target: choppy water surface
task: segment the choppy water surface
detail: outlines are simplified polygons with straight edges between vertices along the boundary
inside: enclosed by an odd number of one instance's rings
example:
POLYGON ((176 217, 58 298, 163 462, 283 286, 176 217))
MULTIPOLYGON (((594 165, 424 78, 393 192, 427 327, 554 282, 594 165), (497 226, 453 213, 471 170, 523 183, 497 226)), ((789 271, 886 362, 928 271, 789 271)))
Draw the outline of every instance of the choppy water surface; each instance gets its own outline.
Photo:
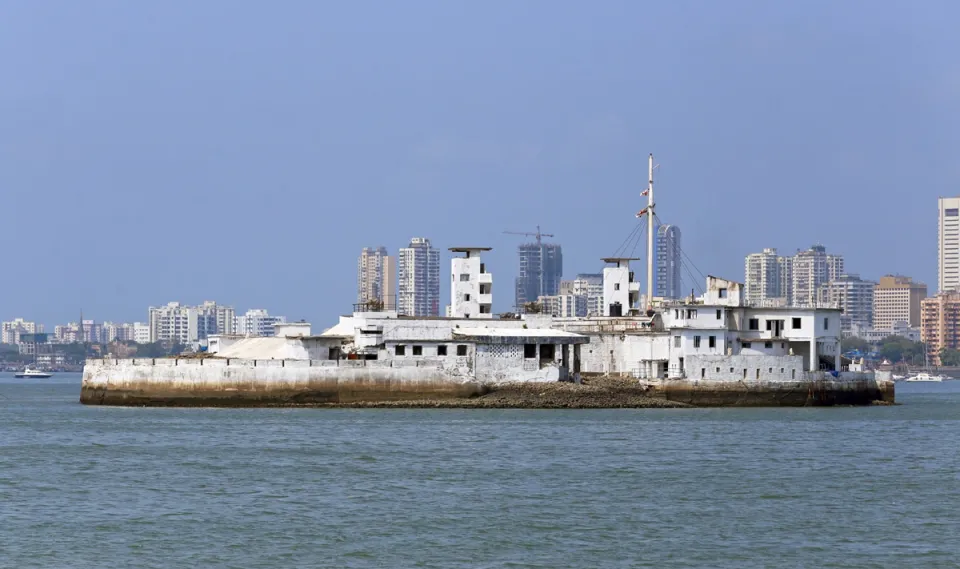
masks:
POLYGON ((78 405, 79 376, 62 374, 48 380, 18 380, 0 375, 0 567, 546 567, 957 567, 960 559, 960 383, 897 385, 901 406, 888 408, 555 411, 501 410, 201 410, 101 408, 78 405))

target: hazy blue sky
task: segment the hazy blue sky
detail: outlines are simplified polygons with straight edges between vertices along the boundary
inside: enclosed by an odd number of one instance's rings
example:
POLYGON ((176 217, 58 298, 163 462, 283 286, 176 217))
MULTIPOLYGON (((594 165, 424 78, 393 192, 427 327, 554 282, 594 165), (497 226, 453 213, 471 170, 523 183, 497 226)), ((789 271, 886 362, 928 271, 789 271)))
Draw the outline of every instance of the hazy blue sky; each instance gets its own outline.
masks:
POLYGON ((501 231, 545 229, 563 245, 566 275, 597 270, 634 227, 650 151, 657 157, 659 217, 682 227, 684 248, 703 272, 743 279, 743 255, 769 245, 790 252, 818 241, 846 257, 848 270, 869 278, 896 271, 936 284, 936 197, 960 193, 960 3, 938 2, 485 1, 327 2, 316 0, 139 2, 0 0, 0 188, 3 242, 0 320, 21 316, 51 325, 84 314, 99 320, 145 320, 147 305, 210 299, 328 324, 355 301, 356 257, 363 246, 403 247, 413 235, 429 237, 443 252, 442 302, 447 303, 448 246, 489 245, 496 312, 512 306, 518 239, 501 231))

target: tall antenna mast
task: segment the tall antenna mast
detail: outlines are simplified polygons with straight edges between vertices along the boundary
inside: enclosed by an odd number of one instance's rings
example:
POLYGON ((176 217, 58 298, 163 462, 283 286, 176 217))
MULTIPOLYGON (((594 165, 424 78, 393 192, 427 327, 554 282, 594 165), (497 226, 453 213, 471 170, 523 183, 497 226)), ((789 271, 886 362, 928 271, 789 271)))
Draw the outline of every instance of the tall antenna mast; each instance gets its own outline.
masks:
POLYGON ((652 152, 649 156, 649 175, 647 192, 648 202, 646 210, 648 225, 647 262, 647 308, 652 308, 654 273, 654 240, 655 236, 654 219, 654 183, 653 179, 654 161, 652 152))

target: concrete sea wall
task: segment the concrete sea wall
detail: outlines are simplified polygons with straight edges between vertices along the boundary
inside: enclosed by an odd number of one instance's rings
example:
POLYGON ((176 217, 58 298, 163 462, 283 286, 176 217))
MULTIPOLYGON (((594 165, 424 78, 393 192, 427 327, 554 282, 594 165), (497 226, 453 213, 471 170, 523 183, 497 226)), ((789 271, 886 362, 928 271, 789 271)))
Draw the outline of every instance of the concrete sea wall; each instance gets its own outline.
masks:
POLYGON ((731 406, 735 407, 818 406, 892 404, 896 401, 894 382, 863 377, 845 378, 812 378, 795 381, 761 380, 755 381, 702 381, 686 379, 666 380, 655 386, 655 391, 668 400, 701 407, 712 407, 731 406))
MULTIPOLYGON (((225 407, 269 407, 337 405, 377 402, 469 399, 485 395, 503 386, 476 380, 471 359, 454 357, 413 361, 249 360, 218 358, 194 359, 89 359, 84 367, 80 403, 95 405, 225 407)), ((837 377, 817 372, 807 373, 797 381, 770 378, 753 381, 677 379, 654 381, 648 395, 659 399, 696 406, 766 406, 865 405, 894 402, 894 383, 868 374, 844 373, 837 377)), ((617 406, 617 395, 613 391, 608 398, 612 406, 617 406)))
POLYGON ((367 361, 295 360, 165 359, 99 359, 86 361, 83 374, 80 403, 96 405, 256 407, 338 404, 362 401, 392 401, 475 397, 486 392, 486 388, 474 380, 469 369, 455 357, 451 363, 427 362, 423 365, 392 366, 389 362, 367 361))

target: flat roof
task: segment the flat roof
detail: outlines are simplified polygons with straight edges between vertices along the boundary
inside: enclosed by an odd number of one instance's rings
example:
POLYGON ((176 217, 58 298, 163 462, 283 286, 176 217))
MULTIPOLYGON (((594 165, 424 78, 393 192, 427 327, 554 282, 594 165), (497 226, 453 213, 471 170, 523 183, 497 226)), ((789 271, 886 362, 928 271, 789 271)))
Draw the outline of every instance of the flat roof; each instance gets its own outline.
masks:
POLYGON ((589 342, 589 337, 584 335, 560 330, 539 328, 535 329, 515 328, 466 328, 453 330, 453 336, 468 338, 478 342, 501 343, 524 343, 528 341, 535 341, 539 343, 562 344, 580 344, 589 342))
POLYGON ((608 263, 614 263, 624 261, 637 261, 642 260, 641 258, 623 257, 612 257, 608 258, 602 258, 601 261, 608 263))
POLYGON ((489 251, 493 249, 490 247, 451 247, 448 251, 455 252, 463 252, 484 251, 489 251))

